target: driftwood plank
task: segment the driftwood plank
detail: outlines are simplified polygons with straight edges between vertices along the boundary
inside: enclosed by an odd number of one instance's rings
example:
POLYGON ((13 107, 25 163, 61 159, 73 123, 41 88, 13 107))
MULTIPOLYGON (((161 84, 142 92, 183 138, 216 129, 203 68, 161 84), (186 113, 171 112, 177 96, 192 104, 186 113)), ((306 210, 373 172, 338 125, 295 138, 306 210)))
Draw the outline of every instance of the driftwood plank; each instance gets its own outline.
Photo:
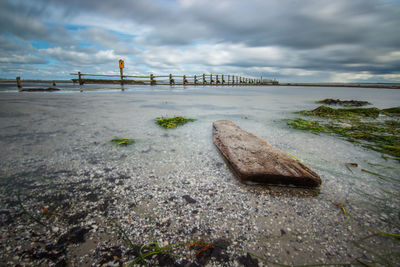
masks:
POLYGON ((213 138, 215 144, 231 165, 236 173, 242 180, 247 181, 270 184, 291 185, 309 187, 318 187, 321 183, 321 179, 316 173, 306 166, 292 158, 282 151, 277 149, 262 139, 250 133, 243 130, 231 121, 227 120, 221 120, 213 123, 213 138))

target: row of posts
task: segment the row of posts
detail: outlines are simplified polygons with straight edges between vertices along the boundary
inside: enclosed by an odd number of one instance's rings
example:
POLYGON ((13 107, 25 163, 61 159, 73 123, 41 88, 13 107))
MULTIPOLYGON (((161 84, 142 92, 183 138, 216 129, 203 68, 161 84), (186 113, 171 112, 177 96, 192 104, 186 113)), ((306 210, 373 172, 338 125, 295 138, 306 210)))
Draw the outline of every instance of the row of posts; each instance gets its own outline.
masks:
MULTIPOLYGON (((227 75, 227 83, 225 80, 226 75, 217 75, 213 76, 213 74, 210 74, 209 81, 207 82, 206 76, 209 76, 203 73, 202 78, 202 82, 199 82, 197 74, 193 76, 193 85, 207 85, 205 84, 211 85, 215 84, 216 85, 230 85, 251 84, 261 84, 261 80, 259 79, 244 78, 244 77, 231 75, 227 75), (215 77, 215 80, 212 78, 215 77)), ((175 82, 175 78, 174 80, 172 74, 169 74, 169 84, 174 86, 175 82)), ((182 81, 182 85, 189 84, 188 80, 186 76, 187 75, 183 75, 182 81)), ((157 84, 152 73, 150 76, 150 84, 152 85, 157 84)))
MULTIPOLYGON (((231 75, 227 75, 227 83, 225 80, 226 75, 215 75, 211 74, 207 75, 202 73, 202 82, 199 82, 198 76, 196 75, 193 76, 193 85, 214 85, 237 85, 250 84, 252 85, 257 84, 261 84, 263 80, 259 79, 246 78, 244 77, 231 75), (209 81, 207 82, 206 76, 209 76, 209 81), (215 81, 214 79, 215 76, 215 81)), ((152 74, 150 74, 150 85, 155 85, 156 83, 155 76, 152 74)), ((175 80, 172 74, 169 74, 169 84, 174 85, 176 84, 175 80)), ((84 82, 82 78, 82 74, 78 71, 78 81, 81 86, 84 82)), ((187 77, 183 74, 182 84, 184 85, 189 84, 187 77)), ((120 80, 122 86, 124 82, 122 72, 121 70, 121 75, 120 80)))

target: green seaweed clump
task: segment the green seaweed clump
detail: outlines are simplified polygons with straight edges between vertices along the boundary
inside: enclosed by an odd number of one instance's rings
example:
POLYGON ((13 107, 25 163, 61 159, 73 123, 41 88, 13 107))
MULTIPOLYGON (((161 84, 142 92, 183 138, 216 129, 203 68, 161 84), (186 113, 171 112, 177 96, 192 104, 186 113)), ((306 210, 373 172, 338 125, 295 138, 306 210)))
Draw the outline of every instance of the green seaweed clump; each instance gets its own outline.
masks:
POLYGON ((329 99, 325 99, 321 100, 315 102, 318 104, 335 105, 347 106, 358 107, 367 105, 371 105, 372 104, 366 101, 352 100, 343 100, 335 99, 327 98, 329 99))
POLYGON ((341 108, 337 109, 322 105, 315 109, 310 111, 309 110, 305 110, 298 112, 300 114, 310 116, 326 117, 333 118, 346 118, 365 117, 376 118, 380 115, 380 110, 376 108, 341 108))
POLYGON ((121 146, 122 145, 126 146, 129 145, 133 144, 135 141, 134 139, 122 138, 115 138, 111 140, 111 142, 116 143, 116 144, 121 146))
POLYGON ((296 129, 312 131, 310 132, 314 133, 331 133, 328 126, 321 124, 317 121, 307 120, 300 118, 296 118, 296 119, 289 121, 288 124, 289 125, 296 129))
POLYGON ((380 112, 387 113, 396 114, 396 112, 400 112, 400 108, 393 108, 381 110, 374 108, 369 109, 359 108, 352 108, 334 109, 325 106, 321 106, 316 109, 309 111, 302 111, 297 113, 309 116, 313 116, 319 118, 311 120, 300 118, 292 119, 288 121, 288 125, 296 129, 308 131, 315 134, 324 133, 333 134, 341 137, 348 141, 390 156, 394 157, 394 159, 400 160, 400 121, 396 119, 394 120, 384 116, 377 119, 380 112), (365 117, 361 121, 359 117, 365 117))
POLYGON ((400 107, 393 107, 395 108, 391 108, 383 109, 382 112, 389 115, 396 116, 400 116, 400 107))
POLYGON ((174 128, 178 126, 186 124, 188 122, 192 122, 196 119, 186 118, 182 116, 176 116, 178 117, 174 117, 164 118, 165 117, 158 118, 156 119, 156 123, 162 127, 167 128, 174 128))

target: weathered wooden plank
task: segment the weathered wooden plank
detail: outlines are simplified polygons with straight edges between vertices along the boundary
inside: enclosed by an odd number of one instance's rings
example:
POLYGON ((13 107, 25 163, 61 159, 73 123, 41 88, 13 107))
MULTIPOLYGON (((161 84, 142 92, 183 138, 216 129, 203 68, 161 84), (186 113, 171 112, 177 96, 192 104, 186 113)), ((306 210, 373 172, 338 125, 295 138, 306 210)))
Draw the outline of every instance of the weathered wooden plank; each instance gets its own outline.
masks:
POLYGON ((306 166, 292 158, 282 151, 274 147, 264 140, 250 133, 243 130, 231 121, 227 120, 221 120, 213 123, 213 138, 215 144, 223 155, 231 165, 236 173, 242 180, 260 183, 272 184, 291 185, 309 187, 318 187, 321 183, 321 179, 316 173, 306 166))

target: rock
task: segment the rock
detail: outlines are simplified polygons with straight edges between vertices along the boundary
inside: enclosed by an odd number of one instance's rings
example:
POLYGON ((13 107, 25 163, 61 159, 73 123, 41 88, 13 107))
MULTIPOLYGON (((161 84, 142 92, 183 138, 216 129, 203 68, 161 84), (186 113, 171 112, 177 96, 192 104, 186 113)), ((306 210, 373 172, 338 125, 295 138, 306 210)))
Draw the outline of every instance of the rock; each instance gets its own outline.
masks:
POLYGON ((243 130, 231 121, 225 120, 221 120, 213 123, 213 136, 214 142, 220 151, 231 165, 236 173, 242 180, 247 181, 270 184, 291 185, 306 187, 316 187, 321 184, 321 180, 319 176, 306 166, 292 158, 283 152, 277 149, 262 139, 254 135, 243 130))
POLYGON ((60 91, 60 89, 51 87, 47 88, 30 88, 22 89, 19 91, 34 92, 41 92, 45 91, 49 92, 56 91, 60 91))
POLYGON ((196 200, 192 198, 192 197, 188 195, 185 195, 181 198, 184 198, 187 202, 187 203, 191 204, 196 203, 196 200))
POLYGON ((88 231, 89 233, 89 229, 82 227, 76 226, 78 227, 74 227, 60 237, 57 243, 57 245, 72 243, 81 243, 85 242, 85 235, 88 231))
POLYGON ((370 105, 370 103, 366 101, 350 100, 329 99, 328 99, 325 99, 317 102, 320 103, 331 105, 335 105, 350 106, 360 107, 361 106, 370 105))
POLYGON ((238 260, 243 266, 248 267, 255 267, 259 266, 258 261, 256 258, 251 257, 251 256, 248 252, 245 257, 244 255, 239 257, 238 256, 238 260))

